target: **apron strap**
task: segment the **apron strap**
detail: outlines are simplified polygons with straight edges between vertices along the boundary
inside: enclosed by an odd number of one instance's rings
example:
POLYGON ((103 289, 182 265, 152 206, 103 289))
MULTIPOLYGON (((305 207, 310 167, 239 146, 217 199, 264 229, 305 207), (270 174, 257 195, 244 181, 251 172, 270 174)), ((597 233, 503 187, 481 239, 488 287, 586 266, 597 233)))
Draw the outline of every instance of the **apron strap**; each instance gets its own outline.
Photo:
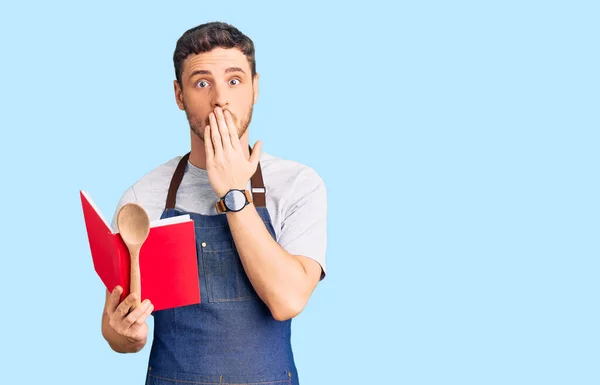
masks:
POLYGON ((183 156, 178 164, 176 169, 172 177, 169 188, 166 203, 165 209, 174 209, 176 200, 176 194, 179 187, 183 178, 185 170, 190 153, 189 152, 183 156))
POLYGON ((251 187, 254 207, 266 207, 266 190, 264 184, 260 162, 259 161, 257 168, 255 172, 252 176, 250 181, 251 183, 251 187))
MULTIPOLYGON (((181 158, 172 177, 169 188, 166 202, 165 209, 174 209, 175 207, 177 191, 182 181, 190 154, 189 152, 181 158)), ((259 162, 256 170, 251 179, 251 185, 254 207, 266 207, 266 190, 264 184, 260 162, 259 162)), ((250 147, 250 153, 253 151, 250 147)))

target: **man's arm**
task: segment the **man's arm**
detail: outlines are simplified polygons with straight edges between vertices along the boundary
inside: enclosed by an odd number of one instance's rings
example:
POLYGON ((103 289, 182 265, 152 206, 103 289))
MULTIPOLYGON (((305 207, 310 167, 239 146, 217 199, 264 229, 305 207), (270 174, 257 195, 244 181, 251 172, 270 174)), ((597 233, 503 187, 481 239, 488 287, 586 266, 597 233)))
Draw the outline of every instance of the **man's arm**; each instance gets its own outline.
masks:
MULTIPOLYGON (((301 312, 321 277, 321 265, 316 261, 301 255, 295 255, 285 250, 307 250, 306 243, 312 241, 310 236, 300 236, 304 247, 295 246, 283 248, 273 239, 265 227, 253 204, 251 204, 238 212, 227 212, 227 217, 237 250, 247 275, 255 290, 269 308, 274 318, 278 320, 290 319, 301 312)), ((249 157, 247 147, 240 144, 236 126, 230 113, 218 107, 209 116, 210 124, 205 128, 204 139, 206 158, 206 167, 210 183, 217 196, 222 197, 232 188, 243 189, 255 171, 259 161, 262 142, 257 141, 249 157)), ((289 223, 295 231, 308 224, 301 215, 289 214, 298 219, 295 224, 289 223)), ((304 229, 308 234, 320 233, 321 227, 311 227, 309 222, 309 228, 304 229)), ((317 192, 324 192, 324 189, 316 189, 317 192)))
POLYGON ((228 221, 241 260, 247 275, 256 292, 269 308, 274 318, 283 321, 294 317, 302 311, 321 277, 321 267, 319 263, 305 256, 293 255, 284 250, 271 236, 257 212, 255 206, 251 203, 239 212, 227 212, 228 221))

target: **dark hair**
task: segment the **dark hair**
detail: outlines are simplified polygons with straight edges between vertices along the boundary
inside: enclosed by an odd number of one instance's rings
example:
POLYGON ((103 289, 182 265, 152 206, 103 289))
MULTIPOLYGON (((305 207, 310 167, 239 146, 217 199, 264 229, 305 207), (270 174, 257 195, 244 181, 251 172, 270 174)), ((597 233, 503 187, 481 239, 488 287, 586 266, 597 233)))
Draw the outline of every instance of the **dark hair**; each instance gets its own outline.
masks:
POLYGON ((178 39, 173 57, 176 78, 181 87, 181 77, 183 70, 183 63, 188 55, 208 52, 217 47, 226 48, 238 48, 246 57, 250 66, 253 79, 256 72, 255 53, 253 41, 233 26, 222 22, 209 22, 190 29, 188 30, 178 39))

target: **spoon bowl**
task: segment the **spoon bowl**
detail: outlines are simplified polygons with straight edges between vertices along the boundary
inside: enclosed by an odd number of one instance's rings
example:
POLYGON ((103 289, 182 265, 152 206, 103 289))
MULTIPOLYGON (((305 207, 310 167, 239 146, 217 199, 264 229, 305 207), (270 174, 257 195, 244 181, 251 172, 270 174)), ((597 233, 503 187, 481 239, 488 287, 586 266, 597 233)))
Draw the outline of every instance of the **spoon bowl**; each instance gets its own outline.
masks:
POLYGON ((117 225, 120 234, 129 251, 131 263, 130 276, 130 294, 136 293, 137 297, 133 309, 141 303, 141 286, 139 266, 139 252, 149 233, 150 227, 149 217, 143 207, 134 203, 127 203, 119 211, 117 215, 117 225))

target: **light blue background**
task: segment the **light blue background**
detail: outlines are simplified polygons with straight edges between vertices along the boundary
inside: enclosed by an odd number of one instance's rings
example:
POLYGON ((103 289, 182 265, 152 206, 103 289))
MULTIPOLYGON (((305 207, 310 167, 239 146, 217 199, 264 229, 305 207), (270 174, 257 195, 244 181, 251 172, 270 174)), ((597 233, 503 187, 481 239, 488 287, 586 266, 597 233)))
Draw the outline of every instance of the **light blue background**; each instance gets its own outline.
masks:
POLYGON ((0 262, 2 383, 142 384, 150 345, 137 355, 120 355, 111 351, 99 332, 105 293, 92 265, 77 191, 87 189, 106 216, 110 218, 121 194, 132 183, 155 166, 189 149, 187 119, 174 103, 172 54, 178 37, 188 28, 213 19, 231 22, 256 43, 261 92, 251 127, 251 141, 264 140, 264 151, 312 166, 325 180, 329 197, 328 276, 315 292, 304 312, 293 322, 293 343, 302 384, 599 384, 599 183, 599 8, 594 1, 430 1, 391 3, 368 1, 351 6, 320 1, 266 6, 257 2, 190 2, 167 6, 149 2, 38 2, 7 3, 0 6, 1 84, 2 249, 0 262))

